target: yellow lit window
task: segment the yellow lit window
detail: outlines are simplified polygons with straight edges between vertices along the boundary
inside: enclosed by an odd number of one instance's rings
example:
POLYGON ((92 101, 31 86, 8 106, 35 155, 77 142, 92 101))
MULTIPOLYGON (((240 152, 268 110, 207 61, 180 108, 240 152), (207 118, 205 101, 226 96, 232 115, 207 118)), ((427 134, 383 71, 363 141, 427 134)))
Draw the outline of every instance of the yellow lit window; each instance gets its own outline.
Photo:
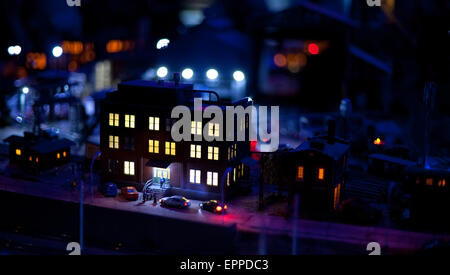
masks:
POLYGON ((67 155, 66 151, 63 152, 63 157, 66 157, 67 155))
POLYGON ((135 165, 134 165, 135 163, 131 161, 125 161, 124 164, 124 174, 127 175, 134 175, 135 173, 135 165))
POLYGON ((427 178, 426 181, 426 185, 428 186, 432 186, 433 184, 433 179, 431 178, 427 178))
POLYGON ((29 156, 29 161, 32 161, 32 156, 29 156))
POLYGON ((218 185, 218 173, 216 172, 207 172, 207 185, 209 186, 213 186, 217 187, 218 185))
POLYGON ((201 145, 197 145, 191 144, 191 148, 190 155, 191 158, 201 158, 201 145))
POLYGON ((304 167, 302 166, 298 166, 297 171, 297 179, 303 179, 304 177, 304 167))
POLYGON ((149 117, 149 130, 154 130, 158 131, 159 129, 160 122, 160 118, 158 117, 149 117))
POLYGON ((227 173, 227 186, 231 185, 230 184, 230 173, 227 173))
POLYGON ((236 182, 236 168, 234 168, 233 171, 233 182, 236 182))
POLYGON ((16 149, 16 151, 15 151, 17 156, 20 156, 22 153, 21 149, 16 149))
POLYGON ((167 155, 171 155, 175 156, 176 153, 175 148, 175 142, 165 142, 165 154, 167 155))
POLYGON ((237 144, 234 144, 233 157, 236 157, 237 153, 237 144))
POLYGON ((111 136, 110 134, 109 139, 109 148, 118 149, 119 149, 119 137, 117 136, 111 136))
POLYGON ((208 135, 210 136, 219 137, 219 124, 217 123, 210 123, 208 124, 209 128, 208 135))
POLYGON ((152 153, 159 153, 159 141, 157 140, 149 140, 149 152, 152 153))
POLYGON ((440 180, 438 182, 438 186, 441 187, 445 187, 446 186, 446 182, 445 179, 440 180))
POLYGON ((60 153, 57 153, 57 159, 60 159, 60 153))
POLYGON ((109 126, 113 126, 118 127, 119 125, 119 114, 115 113, 109 113, 109 126))
POLYGON ((211 160, 218 160, 219 158, 219 147, 215 147, 209 146, 208 149, 208 159, 211 160))
POLYGON ((202 135, 202 122, 192 121, 191 124, 191 134, 198 135, 202 135))
POLYGON ((128 128, 135 128, 135 115, 127 115, 129 114, 125 115, 125 127, 128 128))
POLYGON ((36 162, 37 164, 39 162, 39 158, 37 156, 35 160, 36 162))
POLYGON ((231 149, 229 146, 228 151, 228 160, 232 159, 231 158, 231 149))
POLYGON ((319 168, 318 171, 318 179, 320 180, 324 180, 325 169, 323 168, 319 168))
POLYGON ((190 177, 189 182, 195 184, 200 184, 201 176, 201 172, 200 170, 190 169, 190 177))

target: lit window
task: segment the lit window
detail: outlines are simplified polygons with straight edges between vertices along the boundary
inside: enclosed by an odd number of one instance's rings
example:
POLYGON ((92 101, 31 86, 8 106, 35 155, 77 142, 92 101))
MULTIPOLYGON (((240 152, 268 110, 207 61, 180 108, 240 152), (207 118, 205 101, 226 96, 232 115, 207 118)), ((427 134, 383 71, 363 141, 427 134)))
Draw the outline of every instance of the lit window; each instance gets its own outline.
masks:
POLYGON ((167 155, 171 155, 175 156, 176 151, 175 150, 175 142, 165 142, 165 154, 167 155))
POLYGON ((198 135, 202 135, 202 122, 192 121, 191 124, 191 134, 198 135))
POLYGON ((208 135, 210 136, 219 137, 219 124, 217 123, 209 123, 208 126, 209 124, 209 128, 208 135))
POLYGON ((63 152, 63 157, 66 157, 67 155, 66 151, 63 152))
POLYGON ((135 115, 125 115, 125 127, 128 128, 135 128, 135 115))
POLYGON ((190 178, 189 182, 192 183, 196 184, 200 184, 201 172, 200 170, 190 169, 190 178))
POLYGON ((124 164, 124 174, 127 175, 134 175, 135 173, 135 167, 134 165, 135 163, 131 161, 125 161, 124 164))
POLYGON ((318 179, 320 180, 324 180, 325 169, 323 168, 319 168, 318 171, 318 179))
POLYGON ((149 117, 149 130, 154 130, 158 131, 159 129, 159 125, 160 121, 159 117, 149 117))
POLYGON ((236 168, 234 168, 233 171, 233 182, 236 182, 236 168))
POLYGON ((215 147, 209 146, 208 149, 208 159, 211 160, 219 160, 219 147, 215 147))
POLYGON ((152 153, 159 153, 159 141, 157 140, 149 140, 149 152, 152 153))
POLYGON ((118 149, 119 149, 119 137, 117 136, 109 136, 109 148, 118 149))
POLYGON ((230 186, 230 173, 227 173, 227 186, 230 186))
POLYGON ((29 161, 32 161, 32 156, 29 156, 29 161))
POLYGON ((426 181, 426 185, 431 186, 433 185, 433 179, 431 178, 427 178, 426 181))
POLYGON ((201 158, 201 145, 197 145, 191 144, 191 148, 190 155, 191 158, 201 158))
POLYGON ((217 187, 218 185, 218 173, 216 172, 207 172, 207 185, 209 186, 213 186, 217 187))
POLYGON ((119 114, 115 113, 109 113, 109 126, 113 126, 118 127, 119 125, 119 114))
POLYGON ((57 153, 57 159, 60 159, 60 153, 57 153))
POLYGON ((438 181, 438 187, 445 187, 446 183, 445 179, 442 179, 438 181))
POLYGON ((236 157, 237 153, 237 144, 234 144, 233 153, 233 157, 236 157))
POLYGON ((22 153, 21 149, 16 149, 16 155, 20 156, 22 153))
POLYGON ((303 179, 304 177, 304 167, 302 166, 298 166, 297 173, 297 179, 303 179))
POLYGON ((36 156, 35 162, 38 163, 39 162, 39 158, 37 157, 36 156))
POLYGON ((340 201, 340 196, 341 186, 341 182, 339 185, 334 188, 334 207, 336 210, 340 201))

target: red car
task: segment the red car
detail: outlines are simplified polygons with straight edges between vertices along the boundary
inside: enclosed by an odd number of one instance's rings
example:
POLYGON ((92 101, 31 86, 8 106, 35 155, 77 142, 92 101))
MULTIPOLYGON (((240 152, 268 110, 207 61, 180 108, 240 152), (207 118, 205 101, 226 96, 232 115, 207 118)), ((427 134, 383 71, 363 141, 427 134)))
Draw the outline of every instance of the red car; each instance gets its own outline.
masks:
POLYGON ((132 186, 129 186, 121 188, 121 192, 124 198, 128 200, 137 200, 139 198, 139 194, 135 187, 132 186))

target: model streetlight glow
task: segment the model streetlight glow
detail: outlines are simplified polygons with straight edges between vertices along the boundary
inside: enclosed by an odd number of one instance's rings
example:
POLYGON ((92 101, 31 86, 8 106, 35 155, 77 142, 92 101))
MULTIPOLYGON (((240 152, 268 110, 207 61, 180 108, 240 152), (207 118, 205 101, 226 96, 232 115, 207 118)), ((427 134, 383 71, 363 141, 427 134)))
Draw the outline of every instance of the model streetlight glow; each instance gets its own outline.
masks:
POLYGON ((169 45, 170 41, 169 39, 165 38, 158 40, 156 46, 157 49, 161 49, 167 47, 169 45))
POLYGON ((209 69, 206 73, 207 78, 211 80, 214 80, 218 78, 219 74, 217 70, 213 69, 209 69))
POLYGON ((55 46, 52 51, 53 56, 57 58, 61 56, 63 54, 63 50, 62 47, 58 46, 55 46))
POLYGON ((22 88, 22 93, 24 94, 28 94, 29 92, 29 88, 25 86, 25 87, 22 88))
POLYGON ((245 76, 243 72, 238 70, 239 71, 235 71, 233 74, 233 76, 234 80, 240 82, 244 80, 245 78, 245 76))
POLYGON ((183 78, 188 80, 192 78, 194 74, 193 70, 189 68, 187 68, 182 71, 182 76, 183 78))
POLYGON ((168 72, 168 69, 165 67, 163 66, 158 68, 156 73, 159 78, 163 78, 167 76, 168 72))

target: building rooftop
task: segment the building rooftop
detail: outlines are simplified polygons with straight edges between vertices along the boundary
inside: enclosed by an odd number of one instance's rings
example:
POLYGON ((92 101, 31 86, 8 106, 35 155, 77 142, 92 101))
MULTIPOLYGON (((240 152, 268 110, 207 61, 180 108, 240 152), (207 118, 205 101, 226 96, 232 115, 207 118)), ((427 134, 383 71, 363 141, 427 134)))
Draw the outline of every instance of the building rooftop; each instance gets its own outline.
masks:
POLYGON ((347 143, 341 142, 337 139, 334 143, 330 143, 325 139, 315 137, 303 143, 293 150, 294 152, 309 151, 315 151, 326 155, 336 160, 343 156, 349 149, 351 147, 347 143))
POLYGON ((75 144, 75 143, 65 138, 57 139, 50 139, 43 137, 36 137, 32 140, 24 137, 15 135, 11 135, 3 141, 13 144, 18 144, 33 151, 43 154, 49 153, 69 147, 75 144))

